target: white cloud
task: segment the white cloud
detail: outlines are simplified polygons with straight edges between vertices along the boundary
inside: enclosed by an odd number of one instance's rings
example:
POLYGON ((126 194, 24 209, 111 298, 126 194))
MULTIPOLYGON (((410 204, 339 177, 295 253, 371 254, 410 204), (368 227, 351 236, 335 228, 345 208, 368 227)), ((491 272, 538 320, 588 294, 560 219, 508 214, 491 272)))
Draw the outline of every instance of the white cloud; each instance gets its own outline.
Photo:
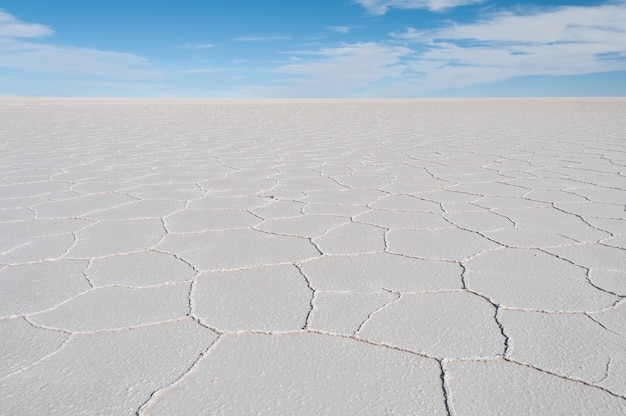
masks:
POLYGON ((356 3, 360 4, 367 9, 368 13, 376 15, 384 15, 390 8, 407 9, 427 9, 431 11, 439 11, 460 6, 481 3, 485 0, 352 0, 356 3))
POLYGON ((305 59, 278 67, 275 71, 294 76, 289 85, 306 95, 352 96, 357 95, 384 96, 413 96, 451 88, 460 88, 478 84, 500 81, 519 76, 548 76, 573 75, 626 70, 626 1, 599 6, 547 8, 491 14, 474 23, 462 24, 451 23, 440 29, 421 30, 412 28, 390 34, 390 39, 376 42, 349 44, 309 51, 296 51, 288 52, 305 59))
POLYGON ((188 49, 205 49, 212 48, 216 45, 208 43, 201 44, 187 43, 186 43, 180 46, 183 48, 188 49))
POLYGON ((391 34, 395 39, 415 43, 425 49, 411 65, 417 71, 426 73, 430 80, 454 86, 464 86, 482 82, 494 81, 517 76, 542 75, 569 75, 626 70, 626 2, 593 7, 563 7, 547 10, 516 14, 508 12, 495 14, 484 20, 473 24, 453 25, 434 31, 420 31, 410 28, 404 32, 391 34))
POLYGON ((0 38, 31 38, 47 36, 55 33, 48 26, 37 24, 23 23, 10 14, 0 10, 0 38))
POLYGON ((205 74, 216 73, 226 71, 226 69, 222 68, 194 68, 196 69, 191 69, 183 71, 186 73, 197 74, 205 74))
POLYGON ((342 34, 347 34, 349 31, 351 29, 347 26, 327 26, 326 29, 342 34))
POLYGON ((160 78, 161 74, 153 70, 145 58, 130 53, 114 52, 64 46, 57 46, 11 40, 9 41, 0 41, 0 68, 6 68, 33 71, 58 72, 69 74, 95 75, 112 78, 125 79, 153 79, 160 78))
POLYGON ((233 40, 237 42, 268 42, 278 40, 288 40, 292 38, 290 36, 278 35, 274 35, 272 36, 241 36, 237 37, 233 40))
POLYGON ((493 15, 488 19, 474 24, 458 25, 449 27, 435 33, 436 37, 446 39, 465 39, 492 42, 517 42, 527 44, 535 42, 544 44, 558 42, 600 42, 605 43, 609 41, 624 45, 626 33, 626 3, 591 7, 563 7, 551 10, 521 14, 506 12, 493 15))
POLYGON ((301 60, 278 67, 274 71, 279 73, 291 75, 297 77, 291 81, 309 95, 318 96, 323 95, 340 96, 353 89, 361 89, 382 80, 396 78, 401 76, 406 67, 402 62, 402 58, 414 52, 407 47, 370 42, 365 43, 346 44, 333 48, 326 48, 310 51, 291 52, 301 55, 301 60))
POLYGON ((22 39, 47 36, 53 33, 52 29, 42 25, 24 23, 7 13, 0 10, 0 68, 23 70, 30 71, 55 72, 72 75, 93 75, 110 78, 130 80, 163 78, 163 74, 153 70, 145 58, 131 53, 118 52, 68 46, 57 46, 31 40, 22 39))

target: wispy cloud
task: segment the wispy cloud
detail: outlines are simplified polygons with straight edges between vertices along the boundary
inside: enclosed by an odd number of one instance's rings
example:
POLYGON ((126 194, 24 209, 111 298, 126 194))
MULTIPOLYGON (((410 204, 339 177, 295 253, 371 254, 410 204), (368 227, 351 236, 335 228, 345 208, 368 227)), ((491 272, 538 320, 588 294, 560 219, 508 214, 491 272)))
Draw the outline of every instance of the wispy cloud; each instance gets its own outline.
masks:
POLYGON ((52 29, 45 25, 29 23, 24 23, 20 21, 12 15, 0 10, 0 38, 36 38, 50 35, 54 33, 52 29))
POLYGON ((362 90, 382 80, 397 78, 401 76, 406 67, 401 61, 402 57, 409 55, 413 52, 409 47, 370 42, 365 43, 347 44, 334 48, 324 48, 316 50, 295 52, 303 58, 295 63, 286 64, 275 68, 274 72, 296 76, 291 82, 301 88, 308 94, 315 96, 323 95, 338 96, 354 90, 362 90))
POLYGON ((445 73, 456 74, 454 78, 468 84, 479 82, 485 77, 491 80, 527 75, 569 75, 626 70, 626 2, 596 7, 563 7, 540 11, 535 10, 525 13, 497 13, 477 23, 451 26, 431 32, 421 32, 411 29, 401 33, 392 34, 395 38, 417 43, 427 48, 414 63, 415 68, 433 68, 431 76, 440 76, 445 73))
POLYGON ((34 71, 56 72, 73 75, 94 75, 103 77, 130 80, 162 78, 162 74, 152 68, 146 59, 140 56, 129 53, 65 46, 52 45, 29 39, 44 37, 54 33, 49 27, 37 24, 24 23, 7 13, 0 10, 0 68, 34 71))
POLYGON ((186 70, 183 72, 187 73, 194 74, 206 74, 222 72, 227 70, 228 69, 220 68, 196 68, 192 69, 186 70))
POLYGON ((360 4, 367 9, 368 13, 375 15, 384 15, 390 8, 407 9, 427 9, 431 11, 440 11, 460 6, 481 3, 485 0, 352 0, 356 3, 360 4))
POLYGON ((342 34, 346 34, 349 32, 350 28, 347 26, 327 26, 326 29, 332 31, 342 34))
POLYGON ((179 47, 186 49, 206 49, 215 47, 215 45, 210 43, 197 44, 195 43, 185 43, 179 47))
POLYGON ((234 41, 239 42, 269 42, 279 40, 288 40, 292 38, 290 36, 280 35, 273 35, 271 36, 240 36, 233 39, 234 41))
POLYGON ((477 22, 465 24, 452 23, 440 29, 422 30, 411 28, 389 34, 390 38, 374 42, 349 44, 309 51, 293 51, 289 53, 304 59, 300 62, 281 65, 275 71, 294 76, 290 84, 304 92, 316 92, 338 96, 349 95, 410 96, 451 88, 467 87, 476 84, 499 81, 519 76, 546 75, 571 75, 626 70, 626 1, 593 7, 565 7, 521 10, 491 14, 477 22))
POLYGON ((69 74, 87 74, 120 79, 154 79, 159 78, 163 75, 152 69, 145 58, 129 53, 103 51, 92 49, 58 46, 14 41, 12 42, 0 42, 0 67, 14 69, 33 71, 59 72, 69 74))

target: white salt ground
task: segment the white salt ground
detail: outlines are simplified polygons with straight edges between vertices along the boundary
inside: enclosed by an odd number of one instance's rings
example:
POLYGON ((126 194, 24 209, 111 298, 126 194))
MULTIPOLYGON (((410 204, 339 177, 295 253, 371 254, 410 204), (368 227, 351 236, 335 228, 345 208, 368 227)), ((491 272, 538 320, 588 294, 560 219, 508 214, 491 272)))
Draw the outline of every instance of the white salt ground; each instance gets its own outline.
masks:
POLYGON ((618 415, 626 412, 626 99, 412 100, 158 100, 0 98, 0 415, 334 415, 338 414, 485 415, 618 415))

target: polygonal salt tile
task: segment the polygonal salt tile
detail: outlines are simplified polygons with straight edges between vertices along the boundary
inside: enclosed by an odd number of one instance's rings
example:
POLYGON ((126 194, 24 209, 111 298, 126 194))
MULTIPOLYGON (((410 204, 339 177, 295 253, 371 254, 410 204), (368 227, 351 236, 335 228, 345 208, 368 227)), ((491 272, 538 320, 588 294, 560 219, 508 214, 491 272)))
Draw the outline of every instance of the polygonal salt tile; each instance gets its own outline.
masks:
POLYGON ((322 162, 323 166, 316 167, 315 170, 319 172, 323 176, 331 177, 338 176, 347 176, 351 175, 353 171, 345 164, 338 162, 338 165, 332 165, 327 162, 322 162))
POLYGON ((0 209, 0 222, 7 222, 25 220, 30 220, 35 218, 35 213, 31 210, 25 207, 21 208, 16 208, 0 209))
POLYGON ((192 201, 188 203, 188 209, 213 209, 217 210, 221 209, 228 210, 246 210, 265 205, 268 202, 263 198, 255 196, 243 196, 211 195, 192 201))
POLYGON ((388 194, 375 190, 349 189, 341 189, 339 190, 310 191, 305 198, 301 199, 302 202, 316 204, 339 205, 352 205, 365 206, 388 194))
POLYGON ((598 383, 606 377, 607 363, 611 357, 621 356, 626 360, 626 341, 621 337, 604 329, 586 315, 572 314, 549 314, 536 312, 513 310, 501 310, 500 317, 506 333, 510 337, 509 342, 511 349, 510 358, 520 361, 565 377, 578 379, 591 383, 598 383))
POLYGON ((93 223, 93 221, 78 219, 38 219, 34 220, 29 220, 0 223, 0 253, 8 254, 8 252, 27 245, 32 244, 33 239, 49 237, 57 235, 67 235, 78 230, 93 223))
POLYGON ((428 212, 402 211, 390 211, 373 209, 365 213, 354 217, 354 220, 358 222, 381 226, 390 229, 430 229, 449 228, 454 226, 446 221, 441 214, 428 212))
POLYGON ((435 202, 429 201, 415 197, 406 195, 388 195, 371 204, 372 208, 385 210, 404 211, 432 212, 437 213, 442 212, 441 205, 435 202))
POLYGON ((226 332, 249 331, 285 331, 302 329, 306 322, 306 318, 309 312, 312 293, 303 277, 295 266, 284 265, 226 272, 209 272, 200 275, 194 285, 193 300, 193 311, 205 324, 226 332))
POLYGON ((449 187, 449 190, 485 196, 489 196, 520 197, 525 194, 528 190, 517 186, 496 182, 491 182, 489 183, 466 183, 449 187))
POLYGON ((475 295, 465 292, 437 292, 431 293, 403 295, 400 300, 392 303, 372 316, 362 328, 359 335, 363 338, 440 358, 480 358, 497 356, 504 353, 504 338, 494 318, 495 308, 485 300, 475 295))
POLYGON ((540 207, 549 207, 548 203, 515 197, 493 196, 488 196, 475 200, 473 204, 490 209, 522 209, 540 207))
POLYGON ((147 249, 158 243, 161 238, 165 233, 162 222, 159 220, 148 219, 150 220, 105 221, 94 224, 77 233, 77 239, 76 244, 68 251, 68 256, 78 258, 86 258, 106 256, 110 255, 147 249))
POLYGON ((188 311, 189 284, 183 283, 141 289, 117 287, 107 287, 93 289, 74 298, 54 309, 30 317, 33 323, 44 327, 59 329, 75 332, 84 332, 130 328, 172 320, 184 317, 188 311))
POLYGON ((584 267, 594 270, 626 271, 626 250, 598 244, 579 244, 570 246, 558 247, 552 247, 545 250, 548 251, 584 267))
POLYGON ((396 164, 398 162, 391 162, 395 165, 391 167, 386 167, 381 169, 376 172, 376 176, 400 177, 407 178, 416 178, 427 179, 432 178, 432 175, 422 166, 414 167, 416 166, 404 166, 396 164))
POLYGON ((582 202, 586 202, 587 199, 579 195, 569 192, 558 190, 532 190, 524 195, 524 198, 527 199, 551 203, 559 203, 582 202))
POLYGON ((251 168, 249 169, 243 169, 227 173, 226 176, 228 178, 235 178, 258 179, 267 179, 280 172, 278 169, 262 168, 251 168))
POLYGON ((589 278, 593 284, 603 289, 621 296, 626 296, 626 270, 622 271, 598 270, 593 269, 589 273, 589 278))
POLYGON ((626 199, 626 190, 612 188, 608 188, 600 186, 595 186, 593 187, 572 189, 570 192, 583 196, 595 202, 617 204, 623 204, 626 199))
POLYGON ((383 251, 385 247, 384 237, 385 229, 379 227, 363 224, 353 223, 349 223, 340 226, 329 231, 323 235, 313 240, 324 254, 353 254, 383 251))
POLYGON ((185 208, 185 202, 179 201, 149 200, 137 201, 117 207, 95 211, 85 214, 85 218, 91 218, 101 220, 125 220, 136 219, 159 218, 175 212, 185 208))
POLYGON ((598 384, 604 387, 610 391, 623 397, 626 396, 626 382, 623 376, 626 372, 626 354, 624 354, 622 349, 621 353, 611 357, 609 362, 607 364, 607 377, 598 384))
POLYGON ((280 179, 279 178, 278 183, 274 189, 278 191, 300 191, 307 192, 318 190, 327 189, 331 190, 336 189, 346 189, 346 187, 339 184, 330 178, 316 177, 312 177, 310 178, 280 179))
POLYGON ((288 168, 286 164, 282 164, 279 168, 274 170, 274 174, 270 177, 273 179, 289 179, 300 178, 319 177, 321 176, 320 172, 307 167, 294 167, 288 168))
POLYGON ((267 220, 255 228, 273 233, 305 237, 316 237, 335 227, 350 221, 343 217, 339 217, 315 215, 301 215, 297 217, 267 220))
POLYGON ((45 415, 58 416, 73 414, 92 415, 105 413, 121 415, 134 414, 153 392, 179 378, 217 338, 214 333, 196 324, 190 318, 182 321, 132 330, 79 336, 73 339, 57 354, 29 370, 0 382, 0 389, 3 393, 3 412, 15 415, 38 415, 45 409, 45 415))
POLYGON ((34 363, 57 350, 67 338, 69 335, 56 331, 40 329, 34 327, 21 318, 16 318, 7 320, 0 320, 0 332, 5 334, 0 340, 0 378, 34 363))
POLYGON ((355 333, 370 314, 390 302, 398 298, 398 295, 385 291, 381 291, 373 293, 345 292, 316 292, 313 305, 314 305, 313 311, 310 317, 308 328, 314 330, 322 331, 347 335, 351 335, 355 333))
POLYGON ((32 207, 37 213, 38 218, 52 218, 57 217, 68 218, 77 217, 90 212, 120 206, 137 200, 130 196, 117 193, 103 193, 101 194, 94 194, 66 200, 56 201, 38 205, 32 207))
POLYGON ((90 286, 82 272, 88 265, 87 261, 69 260, 54 261, 23 265, 9 266, 0 271, 0 285, 3 289, 0 293, 0 316, 7 316, 32 313, 50 308, 63 301, 89 289, 90 286))
POLYGON ((126 254, 102 258, 93 260, 87 272, 89 279, 94 286, 113 285, 122 285, 138 287, 156 285, 189 280, 196 274, 195 270, 188 264, 170 254, 150 251, 126 254))
MULTIPOLYGON (((614 332, 621 335, 622 337, 626 337, 626 301, 622 300, 618 305, 613 308, 603 311, 591 314, 594 319, 604 325, 605 327, 614 332)), ((626 342, 622 351, 626 351, 626 342)))
POLYGON ((223 178, 219 179, 214 179, 198 182, 203 190, 213 191, 232 190, 240 190, 259 191, 271 189, 275 186, 277 181, 273 179, 259 179, 237 178, 223 178))
POLYGON ((349 176, 335 176, 334 179, 341 184, 347 186, 352 189, 379 189, 385 186, 390 184, 393 180, 393 178, 389 177, 363 176, 351 175, 349 176))
MULTIPOLYGON (((540 234, 560 236, 580 242, 588 241, 592 242, 611 236, 608 233, 595 229, 584 222, 577 216, 565 213, 552 208, 531 208, 533 209, 513 210, 499 210, 495 211, 514 221, 521 232, 528 232, 540 234)), ((490 236, 505 240, 505 236, 508 231, 497 231, 490 233, 490 236)))
POLYGON ((142 185, 124 192, 142 200, 158 200, 181 201, 186 201, 196 199, 202 197, 205 193, 198 186, 192 183, 193 184, 168 184, 142 185))
POLYGON ((484 212, 485 208, 479 206, 473 203, 467 202, 446 202, 441 204, 443 209, 445 213, 463 213, 484 212))
MULTIPOLYGON (((498 182, 507 178, 499 173, 482 168, 470 166, 451 166, 447 167, 434 167, 429 170, 437 177, 448 181, 461 182, 464 187, 459 189, 465 192, 472 192, 480 194, 483 192, 488 192, 498 194, 495 189, 502 192, 506 192, 497 188, 491 188, 491 184, 497 184, 498 182)), ((447 162, 456 165, 460 164, 456 155, 453 159, 448 158, 447 162)), ((471 162, 474 165, 477 161, 477 155, 473 154, 471 162)), ((503 188, 510 192, 507 188, 503 188)))
POLYGON ((206 414, 217 408, 225 414, 285 415, 353 414, 379 414, 390 413, 420 415, 445 415, 446 411, 441 387, 439 366, 436 361, 390 349, 374 346, 348 339, 308 333, 283 335, 244 334, 225 337, 205 359, 177 387, 166 392, 147 413, 151 415, 192 414, 206 414))
POLYGON ((624 208, 624 203, 613 204, 609 203, 585 202, 587 203, 556 203, 555 206, 556 207, 574 215, 579 215, 585 218, 592 217, 626 219, 626 211, 624 208))
POLYGON ((439 260, 460 261, 484 251, 499 247, 501 246, 474 232, 453 228, 447 228, 436 230, 392 230, 387 234, 388 252, 402 254, 419 258, 439 260))
POLYGON ((164 219, 166 227, 170 232, 179 233, 198 232, 215 230, 238 229, 248 229, 262 222, 263 220, 247 211, 208 210, 184 210, 167 217, 164 219))
POLYGON ((626 250, 626 234, 622 234, 614 237, 611 237, 601 240, 601 243, 607 245, 625 250, 626 250))
POLYGON ((459 264, 438 261, 422 260, 385 253, 345 256, 325 256, 302 263, 301 268, 315 289, 323 291, 374 292, 384 289, 406 293, 410 292, 460 289, 462 285, 461 279, 462 269, 459 264))
POLYGON ((266 191, 261 191, 256 194, 258 198, 259 197, 263 198, 265 202, 270 202, 273 200, 298 201, 306 196, 305 192, 300 191, 280 190, 268 190, 266 191))
POLYGON ((337 205, 313 204, 307 204, 302 208, 302 212, 307 215, 328 215, 335 216, 352 217, 354 216, 370 210, 370 208, 363 206, 337 205))
POLYGON ((513 248, 547 248, 557 246, 571 244, 579 241, 541 227, 530 226, 522 224, 510 229, 503 229, 492 231, 484 231, 485 235, 503 245, 513 248))
POLYGON ((30 197, 49 194, 56 192, 61 192, 70 190, 71 185, 68 183, 53 181, 45 181, 43 182, 26 183, 14 184, 0 185, 0 194, 4 200, 4 198, 17 198, 30 197))
POLYGON ((446 364, 449 388, 454 393, 450 395, 452 411, 456 414, 469 415, 503 414, 538 415, 612 415, 626 412, 626 400, 594 387, 548 374, 522 365, 502 360, 482 362, 481 361, 451 362, 446 364))
POLYGON ((519 186, 537 191, 546 191, 550 192, 563 189, 568 189, 589 186, 586 184, 565 178, 534 178, 524 178, 507 181, 509 183, 519 186))
POLYGON ((439 203, 463 202, 467 203, 480 199, 480 195, 473 194, 471 193, 459 192, 452 190, 430 190, 425 192, 413 193, 414 195, 429 201, 433 201, 439 203))
POLYGON ((538 250, 503 248, 503 249, 485 253, 468 261, 466 265, 465 280, 468 288, 489 297, 496 303, 509 307, 538 310, 579 312, 597 310, 612 304, 616 301, 616 297, 593 287, 587 280, 585 270, 559 258, 538 250))
POLYGON ((92 194, 110 192, 122 192, 127 189, 136 187, 136 184, 110 183, 80 183, 72 186, 71 189, 72 191, 84 194, 92 194))
POLYGON ((177 254, 201 270, 209 270, 232 269, 298 261, 319 256, 319 251, 308 240, 303 238, 277 235, 255 230, 231 230, 189 234, 172 234, 165 236, 162 242, 156 247, 160 250, 177 254))
POLYGON ((459 227, 479 232, 493 231, 500 229, 510 229, 515 227, 515 224, 507 218, 494 212, 486 211, 474 212, 452 213, 446 214, 445 217, 459 227))
POLYGON ((292 201, 272 200, 262 207, 258 207, 250 210, 255 214, 267 220, 271 219, 280 218, 293 217, 302 215, 302 210, 305 205, 303 203, 292 201))
POLYGON ((390 184, 381 188, 388 192, 396 194, 400 194, 413 193, 427 191, 431 189, 438 189, 447 186, 452 185, 453 183, 439 179, 431 178, 407 178, 401 177, 396 179, 390 184))
POLYGON ((0 254, 0 262, 7 264, 14 264, 41 261, 46 261, 59 259, 67 253, 68 249, 73 246, 75 239, 74 234, 59 234, 47 236, 34 237, 29 241, 16 246, 12 249, 0 254))

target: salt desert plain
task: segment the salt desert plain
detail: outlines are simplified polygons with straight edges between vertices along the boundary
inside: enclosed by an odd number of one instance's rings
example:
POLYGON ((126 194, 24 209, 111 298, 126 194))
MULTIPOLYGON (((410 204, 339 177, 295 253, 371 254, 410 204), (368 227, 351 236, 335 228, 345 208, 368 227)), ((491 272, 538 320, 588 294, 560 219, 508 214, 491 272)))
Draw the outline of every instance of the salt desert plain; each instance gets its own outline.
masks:
POLYGON ((2 97, 0 109, 0 415, 495 415, 618 415, 626 411, 626 99, 354 100, 225 100, 22 98, 2 97))

